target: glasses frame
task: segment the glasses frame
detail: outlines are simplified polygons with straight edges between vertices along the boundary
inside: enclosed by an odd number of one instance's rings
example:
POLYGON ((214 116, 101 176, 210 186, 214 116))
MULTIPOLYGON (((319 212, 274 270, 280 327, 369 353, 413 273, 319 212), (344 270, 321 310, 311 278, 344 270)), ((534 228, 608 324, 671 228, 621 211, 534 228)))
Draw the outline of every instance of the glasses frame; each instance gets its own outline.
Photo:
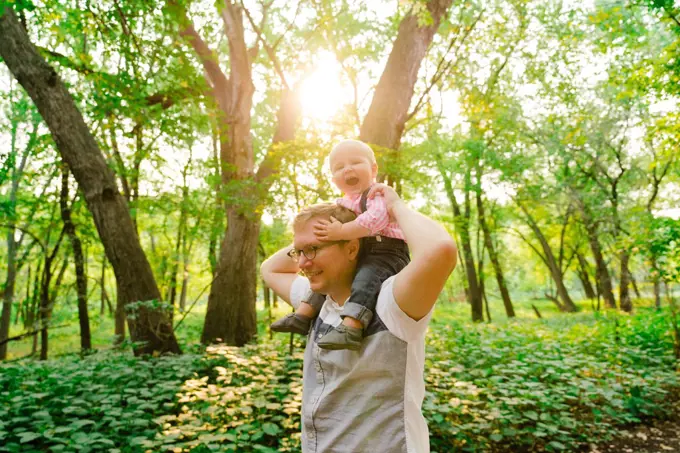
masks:
POLYGON ((315 259, 318 251, 334 245, 342 243, 347 241, 333 241, 331 242, 325 242, 318 245, 312 245, 308 246, 303 249, 291 249, 287 252, 287 256, 293 260, 294 262, 299 263, 301 256, 304 255, 307 260, 311 260, 315 259))

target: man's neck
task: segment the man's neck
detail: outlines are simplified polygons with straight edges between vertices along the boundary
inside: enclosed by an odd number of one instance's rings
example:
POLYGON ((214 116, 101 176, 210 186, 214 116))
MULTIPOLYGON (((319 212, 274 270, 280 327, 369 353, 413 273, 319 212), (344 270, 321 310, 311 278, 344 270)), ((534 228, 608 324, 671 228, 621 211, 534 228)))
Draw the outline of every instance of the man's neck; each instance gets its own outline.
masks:
POLYGON ((329 296, 340 306, 343 306, 348 299, 351 293, 351 285, 347 285, 349 286, 334 290, 329 292, 329 296))

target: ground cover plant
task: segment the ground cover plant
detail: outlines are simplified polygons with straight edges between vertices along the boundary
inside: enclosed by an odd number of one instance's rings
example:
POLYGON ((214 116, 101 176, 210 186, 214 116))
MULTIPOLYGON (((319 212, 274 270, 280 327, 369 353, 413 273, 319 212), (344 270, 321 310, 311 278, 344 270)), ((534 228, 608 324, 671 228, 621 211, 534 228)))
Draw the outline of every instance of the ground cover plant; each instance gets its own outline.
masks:
MULTIPOLYGON (((671 415, 669 411, 680 390, 668 312, 641 308, 633 316, 610 312, 584 312, 574 315, 552 313, 544 305, 545 319, 532 319, 520 308, 520 319, 494 324, 474 324, 466 319, 466 304, 441 303, 436 309, 428 339, 426 372, 427 393, 423 409, 430 429, 432 452, 469 451, 574 451, 586 444, 610 438, 623 426, 671 415)), ((117 451, 122 452, 167 451, 299 452, 301 392, 302 344, 297 341, 293 354, 289 355, 289 338, 285 334, 270 339, 263 330, 259 343, 240 348, 219 345, 205 348, 185 344, 185 355, 139 359, 124 351, 105 350, 83 357, 71 354, 46 362, 9 362, 0 368, 0 451, 17 452, 117 451)), ((201 316, 189 317, 186 328, 190 331, 201 316)), ((268 318, 261 313, 262 326, 268 318)))

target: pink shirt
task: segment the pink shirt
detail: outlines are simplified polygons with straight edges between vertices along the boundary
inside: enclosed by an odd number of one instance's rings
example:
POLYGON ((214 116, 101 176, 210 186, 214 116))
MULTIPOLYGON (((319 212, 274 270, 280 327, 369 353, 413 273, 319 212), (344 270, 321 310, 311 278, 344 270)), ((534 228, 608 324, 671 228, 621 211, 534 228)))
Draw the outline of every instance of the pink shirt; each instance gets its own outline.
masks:
POLYGON ((365 212, 361 213, 361 194, 355 195, 346 195, 342 198, 336 200, 337 204, 353 211, 357 214, 356 220, 359 225, 370 230, 370 235, 373 236, 379 235, 398 239, 405 240, 403 233, 396 222, 390 222, 389 214, 383 196, 379 194, 372 199, 368 199, 365 212))

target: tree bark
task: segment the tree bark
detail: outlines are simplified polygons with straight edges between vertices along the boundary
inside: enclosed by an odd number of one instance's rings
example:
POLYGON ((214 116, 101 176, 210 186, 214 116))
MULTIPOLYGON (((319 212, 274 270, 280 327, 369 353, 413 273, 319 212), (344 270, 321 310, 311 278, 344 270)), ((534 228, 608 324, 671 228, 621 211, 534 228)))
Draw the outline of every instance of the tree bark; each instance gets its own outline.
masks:
POLYGON ((459 249, 463 259, 467 284, 467 290, 466 295, 471 306, 472 321, 481 323, 484 319, 483 310, 483 299, 473 255, 469 227, 469 202, 466 203, 466 211, 464 215, 455 196, 450 178, 438 157, 437 165, 443 180, 447 196, 451 204, 455 223, 460 239, 461 248, 459 249))
POLYGON ((586 230, 591 251, 595 260, 596 264, 597 277, 598 287, 605 302, 606 308, 616 308, 616 302, 613 294, 611 277, 604 259, 599 241, 597 225, 585 206, 583 202, 579 202, 580 209, 583 217, 583 222, 586 230))
MULTIPOLYGON (((452 0, 428 0, 427 8, 432 20, 423 26, 419 26, 419 18, 413 14, 409 14, 401 21, 397 36, 374 94, 371 104, 360 128, 360 140, 389 151, 390 155, 386 156, 387 161, 397 157, 394 151, 399 148, 420 67, 435 34, 448 9, 452 5, 452 0)), ((394 175, 388 175, 387 182, 393 184, 396 179, 394 175)), ((383 171, 389 172, 389 162, 383 171)))
POLYGON ((81 343, 81 350, 85 351, 91 349, 91 337, 87 301, 87 278, 85 272, 82 246, 81 242, 76 233, 75 225, 73 224, 71 216, 71 210, 68 204, 69 191, 68 190, 68 178, 69 174, 67 166, 64 164, 62 170, 62 183, 60 197, 60 209, 65 231, 70 241, 73 252, 76 277, 76 282, 81 343))
POLYGON ((576 251, 577 258, 579 262, 579 266, 578 275, 583 287, 586 298, 591 299, 597 298, 597 295, 594 289, 590 280, 590 275, 588 271, 588 264, 584 256, 580 253, 576 251))
POLYGON ((570 296, 564 282, 563 273, 558 264, 551 247, 538 225, 525 207, 521 203, 519 205, 525 215, 525 219, 527 223, 540 243, 543 254, 539 254, 549 269, 552 279, 556 286, 557 293, 561 302, 560 306, 562 311, 569 312, 576 312, 577 308, 570 296))
POLYGON ((160 299, 160 294, 149 264, 142 249, 124 199, 118 191, 116 183, 94 138, 88 129, 72 98, 57 74, 37 52, 11 9, 5 7, 0 19, 0 54, 11 71, 33 100, 51 132, 60 154, 75 176, 93 218, 103 245, 116 276, 120 298, 136 315, 128 318, 131 337, 136 342, 135 355, 168 352, 180 353, 180 349, 165 311, 147 306, 144 302, 160 299))
POLYGON ((105 253, 102 258, 100 281, 100 316, 104 316, 105 309, 108 305, 109 316, 113 314, 113 310, 111 301, 108 295, 106 288, 106 265, 107 261, 105 253))
MULTIPOLYGON (((11 321, 12 307, 14 300, 16 277, 18 272, 16 260, 16 256, 19 245, 15 237, 16 212, 17 194, 20 180, 22 176, 30 153, 35 143, 37 135, 37 124, 35 124, 27 145, 23 152, 18 166, 15 166, 17 125, 16 121, 13 120, 11 134, 11 151, 12 155, 7 159, 12 163, 11 168, 11 184, 7 206, 6 205, 8 222, 6 241, 7 245, 7 273, 3 295, 3 307, 0 316, 0 340, 8 338, 11 321)), ((5 360, 7 355, 7 342, 0 345, 0 360, 5 360)))
POLYGON ((619 303, 620 309, 628 313, 632 312, 633 307, 630 295, 630 272, 628 266, 630 256, 627 251, 620 252, 620 273, 619 296, 619 303))
POLYGON ((497 252, 493 243, 490 230, 486 221, 484 206, 479 189, 476 193, 476 197, 479 222, 483 232, 485 246, 488 251, 490 260, 494 269, 498 286, 500 291, 507 317, 511 318, 515 317, 514 309, 504 277, 501 265, 499 261, 497 252))
POLYGON ((250 271, 256 269, 257 257, 256 253, 259 230, 259 222, 255 222, 241 214, 231 211, 228 215, 228 228, 220 249, 221 251, 217 274, 211 288, 201 341, 207 343, 221 341, 231 345, 241 346, 252 340, 257 333, 255 304, 256 296, 256 279, 245 278, 241 279, 234 277, 240 275, 250 275, 250 271))
MULTIPOLYGON (((182 26, 180 33, 193 47, 203 66, 213 99, 220 152, 220 172, 221 178, 220 205, 224 207, 227 219, 227 230, 222 240, 209 297, 202 338, 203 343, 221 341, 240 346, 253 339, 257 333, 256 318, 257 247, 260 217, 257 207, 271 185, 271 176, 278 171, 276 163, 278 158, 270 150, 256 173, 254 167, 254 156, 250 135, 251 111, 254 89, 251 68, 253 57, 246 46, 243 21, 243 6, 227 0, 221 6, 221 14, 229 47, 229 78, 220 68, 214 53, 201 38, 187 17, 185 11, 180 11, 182 26)), ((273 140, 273 146, 280 142, 293 140, 298 121, 300 109, 297 89, 289 90, 286 81, 282 79, 283 91, 278 113, 279 122, 273 140)), ((215 244, 211 241, 210 252, 213 253, 215 244)), ((256 28, 259 40, 264 39, 256 28)), ((267 52, 274 61, 275 54, 267 52)))
MULTIPOLYGON (((39 315, 40 333, 41 343, 40 360, 47 360, 48 352, 48 326, 52 310, 52 300, 50 290, 50 285, 52 277, 52 265, 56 257, 62 241, 65 232, 65 228, 63 228, 52 252, 50 253, 45 252, 44 266, 41 280, 40 293, 39 315)), ((68 256, 65 256, 61 269, 58 274, 57 283, 57 288, 60 283, 66 267, 68 263, 68 256)))

